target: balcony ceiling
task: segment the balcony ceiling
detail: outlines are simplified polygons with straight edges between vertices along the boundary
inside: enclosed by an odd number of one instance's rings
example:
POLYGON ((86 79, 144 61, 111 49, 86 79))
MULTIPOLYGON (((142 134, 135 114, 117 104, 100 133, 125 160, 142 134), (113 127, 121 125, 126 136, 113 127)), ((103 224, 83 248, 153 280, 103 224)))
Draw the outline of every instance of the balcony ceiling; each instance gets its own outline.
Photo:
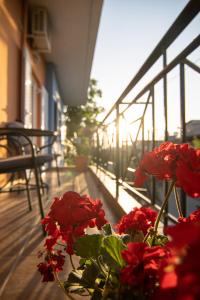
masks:
POLYGON ((51 53, 45 53, 44 56, 46 61, 54 63, 61 96, 65 104, 77 106, 76 105, 85 104, 87 99, 87 91, 90 75, 94 51, 97 35, 103 0, 61 0, 57 1, 53 0, 31 0, 28 2, 32 5, 47 8, 49 16, 51 28, 51 33, 52 49, 51 53))

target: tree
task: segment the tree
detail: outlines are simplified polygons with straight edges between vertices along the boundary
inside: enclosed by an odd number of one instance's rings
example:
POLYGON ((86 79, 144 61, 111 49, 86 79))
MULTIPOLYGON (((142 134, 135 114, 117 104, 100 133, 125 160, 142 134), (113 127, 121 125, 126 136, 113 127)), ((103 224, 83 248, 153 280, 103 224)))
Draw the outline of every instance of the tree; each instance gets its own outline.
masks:
POLYGON ((89 83, 87 98, 87 102, 86 105, 76 106, 68 106, 66 114, 67 138, 75 145, 78 154, 88 154, 90 147, 90 140, 96 128, 99 124, 97 117, 98 114, 104 111, 104 108, 98 105, 97 101, 102 97, 102 91, 98 88, 97 84, 97 80, 91 79, 89 83))

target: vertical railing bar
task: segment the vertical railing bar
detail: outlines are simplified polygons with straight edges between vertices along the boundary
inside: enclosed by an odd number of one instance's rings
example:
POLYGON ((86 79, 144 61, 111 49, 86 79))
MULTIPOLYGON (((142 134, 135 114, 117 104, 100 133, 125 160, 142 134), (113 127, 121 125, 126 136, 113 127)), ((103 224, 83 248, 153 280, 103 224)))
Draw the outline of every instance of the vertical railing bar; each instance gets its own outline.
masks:
POLYGON ((116 199, 118 199, 119 195, 119 175, 120 161, 119 144, 119 117, 120 119, 119 114, 119 105, 117 102, 116 109, 116 154, 115 161, 116 159, 115 166, 116 182, 116 199))
MULTIPOLYGON (((153 85, 151 89, 152 105, 152 150, 154 149, 155 145, 155 98, 154 87, 153 85)), ((151 201, 152 205, 155 205, 156 192, 156 188, 155 179, 153 176, 152 181, 152 190, 151 201)))
POLYGON ((144 119, 143 117, 142 124, 142 153, 141 153, 143 157, 144 153, 144 119))
MULTIPOLYGON (((180 65, 180 101, 181 119, 181 142, 184 143, 186 142, 186 136, 185 111, 185 67, 183 62, 181 62, 180 65)), ((182 210, 184 217, 186 214, 186 196, 182 189, 181 190, 181 202, 182 210)))
POLYGON ((114 137, 114 132, 112 132, 112 146, 113 144, 112 151, 112 159, 113 163, 112 170, 114 174, 114 170, 115 166, 114 164, 115 158, 115 152, 114 137))
MULTIPOLYGON (((135 140, 134 142, 133 140, 130 133, 129 133, 132 144, 134 147, 133 147, 128 160, 127 159, 128 164, 125 169, 125 171, 122 179, 123 181, 127 174, 127 169, 130 163, 134 153, 136 146, 135 148, 135 143, 136 144, 139 133, 140 132, 141 124, 143 121, 146 111, 147 108, 151 97, 151 91, 150 89, 149 93, 146 103, 143 113, 142 117, 140 118, 141 120, 140 126, 139 126, 135 140)), ((138 158, 136 154, 137 160, 138 158)))
POLYGON ((155 98, 154 87, 153 85, 151 89, 152 105, 152 150, 154 149, 155 145, 155 98))
POLYGON ((124 154, 123 156, 124 146, 124 141, 122 140, 121 139, 120 153, 121 151, 120 156, 120 179, 121 177, 123 172, 124 158, 123 160, 124 154))
POLYGON ((100 150, 99 152, 100 147, 98 146, 100 146, 99 139, 99 130, 97 130, 97 168, 99 168, 100 163, 99 165, 100 155, 100 150))
MULTIPOLYGON (((126 150, 125 151, 126 155, 125 158, 126 156, 124 168, 122 176, 123 176, 125 172, 128 165, 129 150, 128 139, 128 135, 126 135, 126 150)), ((125 178, 122 179, 125 180, 125 178)))
POLYGON ((137 133, 135 140, 136 143, 139 135, 139 134, 142 124, 146 111, 151 97, 151 91, 150 89, 149 93, 145 107, 141 118, 141 122, 139 127, 137 133))
MULTIPOLYGON (((164 105, 164 117, 165 127, 164 138, 166 142, 168 139, 168 111, 167 94, 167 75, 166 73, 163 77, 163 87, 164 105)), ((169 211, 168 202, 165 208, 164 221, 164 222, 165 227, 168 223, 168 209, 169 211)), ((167 56, 166 49, 163 53, 163 68, 165 68, 167 64, 167 56)), ((168 183, 166 180, 164 183, 164 193, 166 196, 168 189, 168 183)))
POLYGON ((186 134, 185 117, 185 68, 184 63, 180 63, 180 95, 181 113, 181 141, 182 143, 186 142, 186 134))
POLYGON ((109 157, 112 163, 114 164, 114 158, 112 161, 112 148, 113 140, 112 135, 110 139, 110 135, 109 137, 107 130, 106 132, 106 135, 108 139, 108 145, 109 153, 109 157))
POLYGON ((101 145, 102 146, 100 146, 102 150, 101 155, 101 161, 100 164, 102 168, 103 166, 103 147, 105 138, 104 137, 104 133, 102 136, 101 145))
MULTIPOLYGON (((164 110, 165 132, 165 141, 169 140, 168 139, 168 113, 167 96, 167 75, 166 73, 163 77, 163 85, 164 101, 164 110)), ((163 68, 165 68, 167 64, 167 57, 166 50, 163 54, 163 68)))

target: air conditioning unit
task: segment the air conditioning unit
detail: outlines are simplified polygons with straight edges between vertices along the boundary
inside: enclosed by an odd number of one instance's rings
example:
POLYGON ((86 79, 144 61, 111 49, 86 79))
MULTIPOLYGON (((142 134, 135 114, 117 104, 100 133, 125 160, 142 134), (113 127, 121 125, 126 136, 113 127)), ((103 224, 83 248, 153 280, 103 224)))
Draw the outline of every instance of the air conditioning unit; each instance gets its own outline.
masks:
POLYGON ((48 14, 46 8, 37 7, 33 7, 31 11, 31 33, 32 43, 32 47, 39 52, 46 53, 52 52, 51 51, 51 46, 49 28, 49 21, 48 14))

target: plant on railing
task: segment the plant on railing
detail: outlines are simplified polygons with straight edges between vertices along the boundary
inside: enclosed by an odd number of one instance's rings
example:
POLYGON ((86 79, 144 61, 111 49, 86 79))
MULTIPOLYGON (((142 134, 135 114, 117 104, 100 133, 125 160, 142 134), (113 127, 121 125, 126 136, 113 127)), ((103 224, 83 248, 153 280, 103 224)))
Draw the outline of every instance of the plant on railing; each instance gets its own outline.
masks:
POLYGON ((75 300, 74 294, 91 297, 89 299, 133 299, 140 300, 155 299, 198 300, 200 293, 200 262, 198 258, 200 249, 200 208, 185 219, 182 215, 176 187, 180 187, 191 197, 200 197, 200 150, 195 150, 186 144, 178 145, 167 142, 150 152, 145 154, 136 172, 135 185, 142 185, 150 173, 158 179, 170 181, 169 188, 159 213, 147 207, 135 208, 127 215, 123 216, 116 226, 116 233, 112 229, 110 224, 106 221, 100 200, 94 200, 87 196, 81 196, 74 192, 66 192, 60 199, 56 198, 43 222, 48 235, 45 244, 45 251, 39 255, 44 255, 44 262, 39 263, 38 268, 43 277, 43 282, 56 280, 68 297, 75 300), (178 224, 164 229, 164 235, 160 231, 159 224, 166 204, 173 189, 174 189, 179 215, 178 224), (67 255, 72 265, 72 271, 62 280, 58 276, 59 272, 65 275, 64 264, 67 255), (97 233, 93 234, 86 233, 87 227, 97 227, 97 233), (79 256, 79 262, 72 261, 79 256))

